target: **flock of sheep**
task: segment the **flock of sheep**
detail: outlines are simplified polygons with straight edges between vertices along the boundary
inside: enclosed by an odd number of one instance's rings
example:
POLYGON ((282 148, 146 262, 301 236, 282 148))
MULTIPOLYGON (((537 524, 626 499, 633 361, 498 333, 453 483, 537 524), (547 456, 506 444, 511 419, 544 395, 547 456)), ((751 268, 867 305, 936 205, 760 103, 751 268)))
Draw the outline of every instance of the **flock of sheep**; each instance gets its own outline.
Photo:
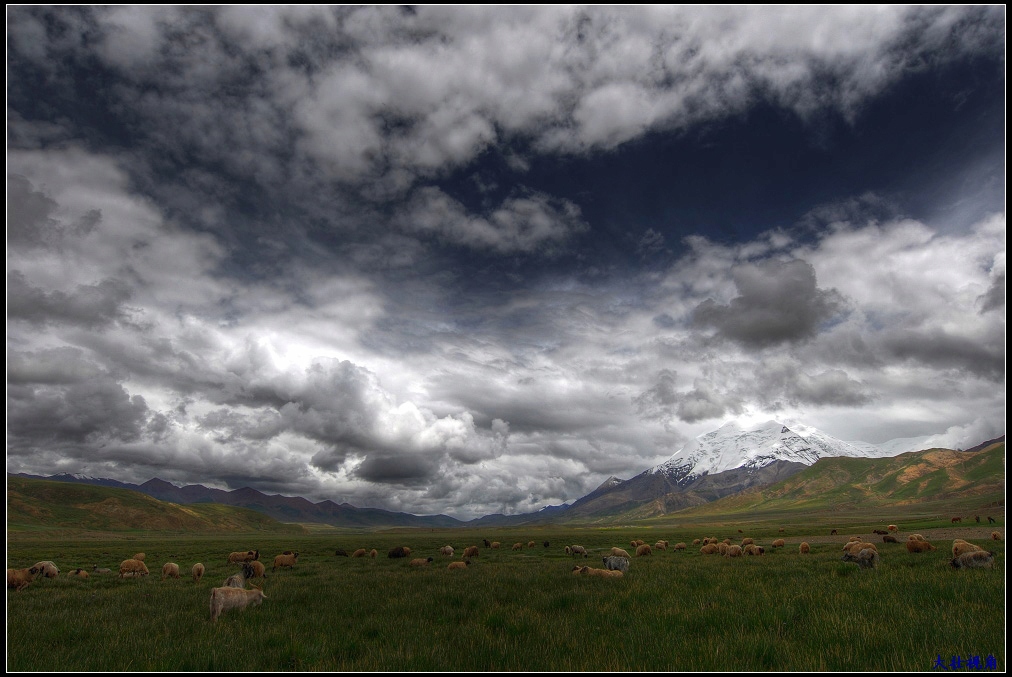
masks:
MULTIPOLYGON (((226 579, 222 586, 211 589, 210 616, 214 622, 226 611, 258 605, 267 598, 262 589, 266 571, 258 550, 230 552, 226 561, 240 566, 241 570, 226 579), (260 583, 247 590, 246 583, 260 578, 260 583)), ((727 538, 704 537, 693 541, 703 555, 722 555, 729 558, 744 556, 763 556, 765 548, 755 543, 753 538, 745 537, 739 545, 727 538)), ((571 569, 574 575, 621 579, 629 570, 631 554, 623 548, 613 547, 602 557, 603 569, 577 564, 571 569)), ((955 539, 952 544, 950 565, 954 568, 992 568, 995 554, 962 539, 955 539)), ((25 590, 37 577, 56 578, 60 571, 53 561, 41 561, 26 569, 7 569, 7 587, 16 591, 25 590)), ((877 546, 859 536, 851 536, 844 546, 842 560, 855 563, 862 568, 876 568, 880 560, 877 546)), ((148 572, 143 551, 122 562, 119 568, 119 578, 147 576, 148 572)), ((670 548, 668 541, 658 540, 653 547, 641 540, 632 540, 630 545, 637 558, 670 548)), ((467 569, 473 559, 480 556, 480 547, 473 545, 464 548, 460 560, 449 561, 448 570, 467 569)), ((929 552, 938 549, 919 534, 909 534, 905 545, 909 553, 929 552)), ((272 571, 295 567, 300 553, 296 551, 285 551, 274 558, 272 571)), ((350 555, 344 549, 338 549, 334 555, 354 558, 379 556, 376 549, 359 548, 350 555)), ((181 579, 179 564, 168 562, 162 566, 161 579, 181 579)), ((875 530, 876 535, 881 533, 883 542, 898 544, 896 525, 889 525, 888 531, 875 530)), ((567 555, 588 558, 589 552, 583 545, 566 545, 563 549, 567 555)), ((388 558, 407 558, 413 553, 410 547, 398 546, 388 550, 388 558)), ((426 567, 435 561, 433 556, 412 558, 409 562, 410 567, 426 567)), ((205 572, 204 564, 196 562, 191 569, 192 580, 199 583, 205 572)), ((438 549, 439 556, 453 558, 456 551, 450 544, 438 549)), ((67 574, 73 577, 88 578, 90 573, 78 567, 67 574)), ((806 541, 799 544, 799 554, 809 554, 812 548, 806 541)), ((491 542, 486 539, 482 542, 488 549, 501 549, 501 542, 491 542)), ((773 549, 785 547, 785 540, 779 537, 770 543, 773 549)), ((681 542, 673 545, 672 550, 687 550, 687 543, 681 542)), ((524 550, 524 543, 518 542, 512 545, 512 551, 524 550)), ((91 573, 113 573, 95 565, 91 573)), ((996 531, 991 534, 992 539, 999 540, 1002 536, 996 531)), ((528 541, 526 548, 537 548, 535 541, 528 541)), ((551 545, 545 540, 542 547, 547 548, 551 545)))

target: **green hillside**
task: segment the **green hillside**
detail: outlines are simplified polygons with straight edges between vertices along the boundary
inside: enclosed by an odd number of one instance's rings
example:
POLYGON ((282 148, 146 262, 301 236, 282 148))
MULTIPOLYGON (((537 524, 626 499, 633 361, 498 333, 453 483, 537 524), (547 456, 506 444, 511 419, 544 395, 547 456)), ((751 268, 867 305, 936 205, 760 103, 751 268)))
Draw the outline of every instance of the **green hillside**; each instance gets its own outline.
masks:
POLYGON ((68 534, 123 532, 205 533, 228 532, 251 532, 281 534, 305 532, 301 526, 282 523, 256 511, 212 503, 181 505, 160 501, 140 493, 125 489, 7 476, 7 533, 13 532, 42 534, 50 531, 68 534))
MULTIPOLYGON (((786 514, 857 512, 886 508, 925 509, 952 509, 954 513, 984 511, 986 506, 1003 504, 1005 488, 1004 441, 975 452, 935 449, 906 453, 890 458, 879 459, 834 457, 821 459, 810 467, 785 480, 760 490, 750 490, 709 503, 669 514, 684 518, 724 515, 786 514)), ((656 503, 622 515, 625 520, 660 518, 656 503)))

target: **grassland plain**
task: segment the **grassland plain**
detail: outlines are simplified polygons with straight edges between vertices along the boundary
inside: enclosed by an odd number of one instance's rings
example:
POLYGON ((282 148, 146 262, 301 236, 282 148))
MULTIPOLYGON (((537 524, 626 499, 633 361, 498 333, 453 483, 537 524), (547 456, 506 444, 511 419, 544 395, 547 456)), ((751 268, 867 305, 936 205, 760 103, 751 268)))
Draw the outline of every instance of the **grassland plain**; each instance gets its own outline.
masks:
POLYGON ((541 527, 532 529, 358 532, 318 528, 304 537, 254 533, 223 536, 44 539, 8 532, 8 567, 25 567, 45 558, 55 561, 64 573, 56 579, 40 580, 7 598, 7 671, 746 671, 930 671, 938 658, 994 656, 997 670, 1005 670, 1004 541, 988 541, 991 526, 953 527, 940 516, 913 517, 899 535, 916 531, 935 541, 938 551, 915 555, 870 533, 879 521, 836 521, 840 535, 829 536, 828 523, 741 522, 643 525, 602 528, 541 527), (614 546, 630 549, 630 540, 688 542, 704 536, 751 537, 768 549, 765 556, 733 559, 701 555, 698 546, 633 559, 627 576, 614 581, 572 575, 574 563, 601 567, 601 555, 614 546), (268 567, 264 590, 268 598, 260 607, 226 613, 216 624, 209 621, 209 592, 237 569, 225 562, 229 551, 259 548, 268 567), (948 564, 951 538, 958 535, 996 552, 994 569, 954 570, 948 564), (73 568, 112 567, 139 550, 146 552, 150 577, 120 580, 113 572, 75 581, 64 574, 73 568), (874 571, 840 561, 842 544, 854 533, 879 542, 881 565, 874 571), (468 569, 451 571, 437 548, 450 543, 459 557, 464 545, 481 545, 484 538, 501 541, 501 550, 483 548, 468 569), (159 580, 162 563, 175 561, 185 573, 199 560, 208 568, 203 580, 159 580), (385 555, 394 545, 408 545, 416 556, 435 558, 429 567, 415 568, 385 555), (270 571, 274 555, 288 549, 301 553, 295 569, 270 571), (351 552, 360 547, 379 550, 377 559, 335 557, 338 548, 351 552), (566 556, 564 545, 584 544, 589 558, 566 556), (811 555, 797 553, 802 539, 813 543, 811 555), (780 536, 788 543, 782 550, 769 547, 780 536))

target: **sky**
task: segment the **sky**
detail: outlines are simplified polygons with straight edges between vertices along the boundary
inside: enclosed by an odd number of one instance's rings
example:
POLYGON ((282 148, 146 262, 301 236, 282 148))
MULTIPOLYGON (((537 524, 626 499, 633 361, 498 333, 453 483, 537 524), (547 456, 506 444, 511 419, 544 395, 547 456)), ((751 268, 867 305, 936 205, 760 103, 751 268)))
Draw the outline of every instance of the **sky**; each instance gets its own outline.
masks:
POLYGON ((729 422, 800 421, 847 442, 929 436, 938 447, 967 448, 1005 433, 1005 6, 565 6, 44 7, 7 6, 7 470, 45 475, 69 472, 139 483, 155 477, 175 483, 260 491, 412 513, 472 517, 530 512, 578 499, 612 476, 627 479, 669 458, 689 440, 729 422))

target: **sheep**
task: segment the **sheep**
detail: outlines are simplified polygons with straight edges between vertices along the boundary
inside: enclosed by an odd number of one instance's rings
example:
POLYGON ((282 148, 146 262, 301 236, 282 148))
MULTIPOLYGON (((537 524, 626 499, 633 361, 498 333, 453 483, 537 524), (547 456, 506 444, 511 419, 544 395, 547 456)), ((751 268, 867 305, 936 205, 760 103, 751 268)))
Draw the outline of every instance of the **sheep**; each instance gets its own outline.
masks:
POLYGON ((252 563, 243 563, 241 571, 227 578, 223 584, 223 587, 245 588, 246 581, 254 577, 254 571, 252 563))
POLYGON ((897 532, 898 530, 898 526, 896 525, 892 525, 892 524, 887 526, 887 530, 891 532, 897 532))
POLYGON ((860 542, 863 540, 861 536, 855 536, 850 536, 848 540, 850 542, 860 542))
POLYGON ((772 546, 772 547, 776 548, 785 546, 785 540, 781 538, 782 539, 777 539, 773 541, 772 546))
POLYGON ((627 559, 631 559, 629 553, 625 550, 621 548, 616 547, 612 547, 610 552, 611 556, 619 557, 623 557, 627 559))
POLYGON ((576 555, 580 555, 582 554, 585 558, 589 556, 584 546, 578 545, 572 545, 570 548, 571 554, 576 555))
POLYGON ((630 542, 632 548, 636 548, 641 545, 642 545, 646 542, 645 541, 637 539, 630 542))
POLYGON ((359 558, 364 557, 368 554, 365 548, 359 548, 352 553, 351 558, 359 558))
POLYGON ((635 553, 637 557, 644 556, 648 556, 652 554, 652 550, 650 546, 644 543, 644 544, 638 546, 635 553))
POLYGON ((454 553, 454 549, 451 545, 446 545, 439 549, 440 554, 452 557, 454 553))
POLYGON ((512 550, 514 551, 518 551, 523 550, 523 544, 519 542, 517 542, 512 546, 512 550))
POLYGON ((744 546, 742 550, 743 554, 753 556, 758 556, 764 554, 764 549, 760 546, 755 545, 753 542, 744 546))
POLYGON ((737 528, 737 532, 739 533, 743 533, 743 530, 739 528, 738 530, 737 528))
POLYGON ((133 555, 132 559, 138 560, 139 561, 144 561, 146 556, 144 552, 140 552, 133 555))
POLYGON ((535 541, 529 541, 527 545, 528 550, 529 549, 532 549, 536 547, 536 545, 535 541))
POLYGON ((847 552, 855 553, 867 548, 872 549, 877 551, 877 547, 873 544, 868 542, 851 542, 844 546, 843 550, 847 552))
POLYGON ((799 546, 799 554, 810 554, 810 545, 806 542, 802 542, 799 546))
POLYGON ((841 559, 844 561, 855 562, 862 568, 874 568, 878 565, 879 559, 879 555, 875 549, 865 548, 855 551, 850 551, 844 554, 841 559))
POLYGON ((402 546, 397 546, 388 551, 388 558, 398 558, 407 557, 410 553, 410 549, 402 546))
POLYGON ((924 541, 926 540, 922 535, 918 534, 911 534, 909 535, 908 536, 908 541, 924 541))
POLYGON ((337 549, 335 552, 335 556, 342 557, 349 557, 349 555, 347 551, 343 549, 337 549))
POLYGON ((483 539, 483 544, 485 548, 490 548, 491 546, 491 544, 489 540, 487 539, 483 539))
POLYGON ((119 571, 119 578, 146 576, 150 574, 146 566, 142 561, 131 558, 123 561, 120 566, 119 571))
POLYGON ((479 557, 479 549, 477 545, 471 546, 465 548, 462 558, 479 557))
POLYGON ((624 557, 616 556, 603 556, 602 561, 606 569, 611 570, 619 570, 624 572, 628 572, 629 563, 629 559, 624 557))
POLYGON ((785 533, 785 529, 782 527, 781 526, 778 530, 778 533, 785 533))
POLYGON ((873 529, 873 533, 877 535, 884 535, 888 533, 886 530, 877 529, 873 529))
POLYGON ((898 543, 898 539, 891 535, 885 535, 882 539, 884 543, 898 543))
POLYGON ((738 557, 742 556, 743 552, 742 548, 738 545, 729 545, 724 556, 729 557, 738 557))
POLYGON ((455 569, 465 569, 471 563, 466 560, 464 561, 453 561, 448 564, 448 569, 454 570, 455 569))
POLYGON ((980 551, 967 552, 953 558, 950 563, 953 568, 992 568, 994 559, 994 552, 980 550, 980 551))
POLYGON ((957 539, 953 541, 952 550, 952 556, 954 559, 963 554, 969 552, 976 552, 984 550, 978 546, 961 539, 957 539))
POLYGON ((41 572, 39 569, 34 566, 33 567, 22 569, 17 569, 11 568, 7 569, 7 588, 20 591, 28 587, 41 572))
POLYGON ((250 568, 250 575, 247 575, 247 578, 266 578, 266 571, 265 566, 262 562, 255 560, 247 564, 250 568))
POLYGON ((675 550, 685 550, 687 547, 686 543, 682 542, 680 542, 673 546, 674 551, 675 550))
POLYGON ((741 546, 744 547, 750 544, 754 544, 754 539, 750 537, 747 537, 742 540, 741 546))
POLYGON ((727 551, 730 546, 723 542, 719 542, 715 544, 717 548, 718 554, 722 555, 726 555, 727 551))
POLYGON ((718 553, 718 547, 713 544, 706 544, 700 548, 700 552, 705 555, 714 554, 718 553))
POLYGON ((727 545, 729 546, 732 545, 732 542, 730 538, 725 538, 722 542, 727 545))
POLYGON ((548 548, 550 547, 550 542, 546 540, 546 541, 543 542, 543 547, 547 549, 548 548))
POLYGON ((71 577, 82 578, 86 579, 90 577, 87 571, 81 568, 76 568, 69 572, 67 575, 71 577))
POLYGON ((409 565, 414 567, 421 566, 426 566, 434 560, 431 556, 427 558, 415 558, 410 561, 409 565))
POLYGON ((998 531, 993 531, 991 534, 991 538, 996 541, 1000 540, 1001 536, 998 531))
POLYGON ((40 561, 35 564, 34 567, 38 568, 42 577, 47 578, 56 578, 59 574, 59 568, 51 561, 40 561))
POLYGON ((232 564, 248 562, 254 559, 254 551, 250 550, 251 551, 240 552, 238 551, 230 553, 227 558, 227 563, 232 564))
POLYGON ((582 566, 576 565, 573 570, 574 575, 586 575, 607 578, 621 578, 624 573, 620 570, 597 569, 586 566, 582 566))
POLYGON ((201 563, 197 563, 191 568, 192 577, 194 582, 199 582, 203 576, 205 572, 205 566, 201 563))
POLYGON ((293 568, 297 562, 298 558, 298 551, 286 554, 277 555, 274 560, 272 570, 276 570, 279 568, 283 568, 288 567, 293 568))
POLYGON ((701 541, 699 538, 697 538, 692 541, 692 545, 700 545, 701 541))
POLYGON ((654 549, 661 550, 666 550, 667 548, 667 542, 665 541, 659 541, 654 545, 654 549))
POLYGON ((501 543, 497 541, 493 541, 491 544, 491 549, 498 549, 501 547, 501 543))
MULTIPOLYGON (((370 550, 369 555, 370 558, 374 559, 378 556, 378 552, 375 548, 370 550)), ((407 551, 410 552, 410 550, 407 551)))
POLYGON ((111 569, 105 568, 101 568, 96 564, 97 565, 93 565, 93 573, 105 574, 106 573, 111 573, 111 569))
POLYGON ((911 553, 918 553, 932 551, 938 549, 927 541, 923 540, 908 540, 906 544, 906 549, 911 553))
POLYGON ((212 588, 210 600, 210 609, 211 621, 215 623, 222 612, 236 609, 240 609, 261 604, 263 599, 268 599, 261 588, 255 588, 248 590, 231 587, 212 588))
POLYGON ((831 531, 831 535, 836 535, 838 534, 838 530, 836 529, 832 529, 831 531))
POLYGON ((175 563, 170 562, 163 565, 161 579, 162 580, 169 578, 180 579, 179 565, 175 563))

